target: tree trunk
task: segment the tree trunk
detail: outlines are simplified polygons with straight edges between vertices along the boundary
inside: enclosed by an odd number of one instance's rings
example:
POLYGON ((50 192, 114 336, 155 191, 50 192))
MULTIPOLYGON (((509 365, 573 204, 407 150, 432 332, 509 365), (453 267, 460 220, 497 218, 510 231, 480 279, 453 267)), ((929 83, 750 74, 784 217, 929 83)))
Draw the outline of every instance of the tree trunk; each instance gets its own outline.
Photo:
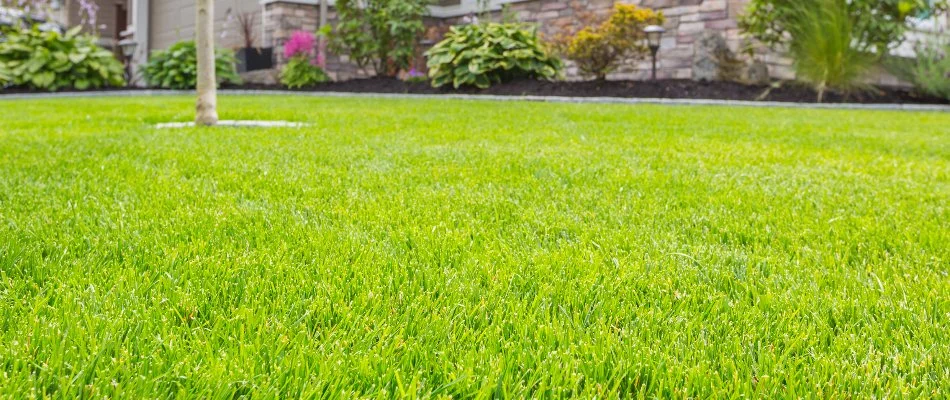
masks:
POLYGON ((197 90, 196 125, 215 126, 218 119, 216 108, 216 86, 214 45, 213 0, 197 0, 196 46, 197 50, 197 90))

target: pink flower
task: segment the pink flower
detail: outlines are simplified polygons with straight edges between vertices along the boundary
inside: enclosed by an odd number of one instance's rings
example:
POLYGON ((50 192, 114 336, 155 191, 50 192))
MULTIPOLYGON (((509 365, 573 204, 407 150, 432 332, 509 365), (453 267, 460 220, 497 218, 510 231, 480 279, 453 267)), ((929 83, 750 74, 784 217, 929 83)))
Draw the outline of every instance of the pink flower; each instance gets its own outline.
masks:
POLYGON ((288 59, 298 55, 304 55, 308 56, 312 54, 316 41, 314 35, 305 31, 295 31, 290 38, 284 45, 284 56, 288 59))

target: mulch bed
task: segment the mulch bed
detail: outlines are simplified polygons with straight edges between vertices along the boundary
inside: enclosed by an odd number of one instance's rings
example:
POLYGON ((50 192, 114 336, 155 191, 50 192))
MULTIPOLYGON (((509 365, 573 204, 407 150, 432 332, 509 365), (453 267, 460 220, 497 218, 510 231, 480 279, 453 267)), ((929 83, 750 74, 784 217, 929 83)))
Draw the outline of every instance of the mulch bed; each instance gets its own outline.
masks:
MULTIPOLYGON (((456 90, 449 88, 432 88, 428 83, 409 83, 394 79, 380 78, 370 78, 320 84, 314 87, 295 90, 300 91, 372 93, 456 94, 525 96, 606 97, 633 98, 695 99, 703 99, 816 103, 817 94, 808 87, 791 82, 769 90, 769 86, 758 86, 727 82, 698 82, 690 80, 630 81, 608 81, 558 82, 527 80, 498 84, 487 89, 465 88, 456 90), (766 91, 770 91, 766 97, 760 98, 766 91)), ((863 93, 853 94, 847 97, 836 93, 826 93, 824 102, 828 103, 909 104, 948 104, 947 100, 933 97, 919 96, 905 89, 884 87, 863 93)), ((242 85, 234 88, 255 89, 282 89, 274 86, 258 85, 242 85)))
MULTIPOLYGON (((613 97, 624 98, 702 99, 814 103, 818 100, 816 93, 808 87, 790 82, 770 90, 767 86, 746 85, 730 82, 698 82, 689 80, 557 82, 525 80, 494 85, 489 89, 464 88, 456 90, 449 88, 433 88, 427 83, 411 83, 389 78, 369 78, 327 83, 308 88, 291 90, 278 86, 247 84, 243 85, 224 85, 223 89, 282 90, 292 92, 318 92, 441 94, 499 95, 516 96, 613 97), (767 90, 769 95, 761 97, 767 90)), ((946 99, 918 95, 911 91, 900 88, 879 87, 869 91, 845 96, 835 93, 826 93, 824 103, 907 104, 950 104, 946 99)), ((4 89, 0 93, 32 93, 26 90, 4 89)), ((106 89, 105 91, 126 89, 106 89)))

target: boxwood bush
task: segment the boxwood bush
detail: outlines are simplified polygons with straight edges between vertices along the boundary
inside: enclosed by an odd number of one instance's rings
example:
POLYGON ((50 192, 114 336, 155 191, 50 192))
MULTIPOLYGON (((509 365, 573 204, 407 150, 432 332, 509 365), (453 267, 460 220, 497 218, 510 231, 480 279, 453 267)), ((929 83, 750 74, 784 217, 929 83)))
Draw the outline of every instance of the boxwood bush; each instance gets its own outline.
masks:
POLYGON ((98 46, 94 36, 80 34, 80 27, 73 28, 63 34, 55 31, 43 31, 35 27, 24 29, 5 29, 0 45, 0 87, 10 86, 53 91, 70 88, 79 90, 112 86, 123 86, 125 82, 123 65, 114 57, 113 53, 98 46))
MULTIPOLYGON (((147 63, 142 70, 145 80, 149 86, 171 89, 195 89, 197 82, 197 53, 195 41, 182 41, 173 45, 166 50, 153 52, 147 63)), ((241 80, 236 70, 236 59, 232 51, 220 48, 215 50, 216 69, 215 73, 218 84, 226 82, 240 84, 241 80)))
POLYGON ((488 23, 452 27, 445 39, 437 44, 427 52, 429 73, 433 86, 438 87, 451 84, 456 88, 463 86, 474 86, 485 89, 495 83, 524 78, 534 78, 553 79, 559 75, 562 67, 560 59, 552 56, 539 38, 534 28, 529 28, 519 24, 510 24, 488 23))

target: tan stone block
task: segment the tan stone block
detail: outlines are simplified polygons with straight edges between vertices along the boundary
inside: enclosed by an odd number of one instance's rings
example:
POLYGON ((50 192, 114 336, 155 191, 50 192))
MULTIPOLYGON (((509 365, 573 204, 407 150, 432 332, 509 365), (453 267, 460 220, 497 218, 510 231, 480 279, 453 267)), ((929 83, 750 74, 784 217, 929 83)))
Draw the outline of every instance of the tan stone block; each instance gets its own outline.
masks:
POLYGON ((730 29, 737 28, 738 25, 736 20, 726 19, 722 19, 724 20, 705 21, 705 29, 718 30, 725 30, 730 29))
POLYGON ((541 11, 545 11, 562 10, 568 8, 568 4, 565 2, 559 0, 557 1, 552 1, 544 2, 541 6, 541 11))
POLYGON ((705 22, 683 22, 678 25, 677 32, 680 35, 684 35, 696 33, 701 32, 705 29, 705 22))
POLYGON ((727 20, 728 16, 726 11, 714 11, 710 12, 706 12, 698 13, 697 16, 698 20, 703 21, 723 20, 727 20))
POLYGON ((685 14, 679 17, 680 22, 693 22, 700 21, 700 14, 698 13, 693 13, 689 14, 685 14))
POLYGON ((686 35, 678 35, 676 36, 676 40, 677 44, 690 44, 694 43, 699 35, 697 34, 688 34, 686 35))
POLYGON ((678 7, 674 7, 661 10, 665 16, 679 16, 693 14, 698 13, 699 7, 697 6, 682 6, 678 7))
POLYGON ((700 12, 721 11, 727 11, 727 0, 705 0, 700 4, 699 9, 700 12))

